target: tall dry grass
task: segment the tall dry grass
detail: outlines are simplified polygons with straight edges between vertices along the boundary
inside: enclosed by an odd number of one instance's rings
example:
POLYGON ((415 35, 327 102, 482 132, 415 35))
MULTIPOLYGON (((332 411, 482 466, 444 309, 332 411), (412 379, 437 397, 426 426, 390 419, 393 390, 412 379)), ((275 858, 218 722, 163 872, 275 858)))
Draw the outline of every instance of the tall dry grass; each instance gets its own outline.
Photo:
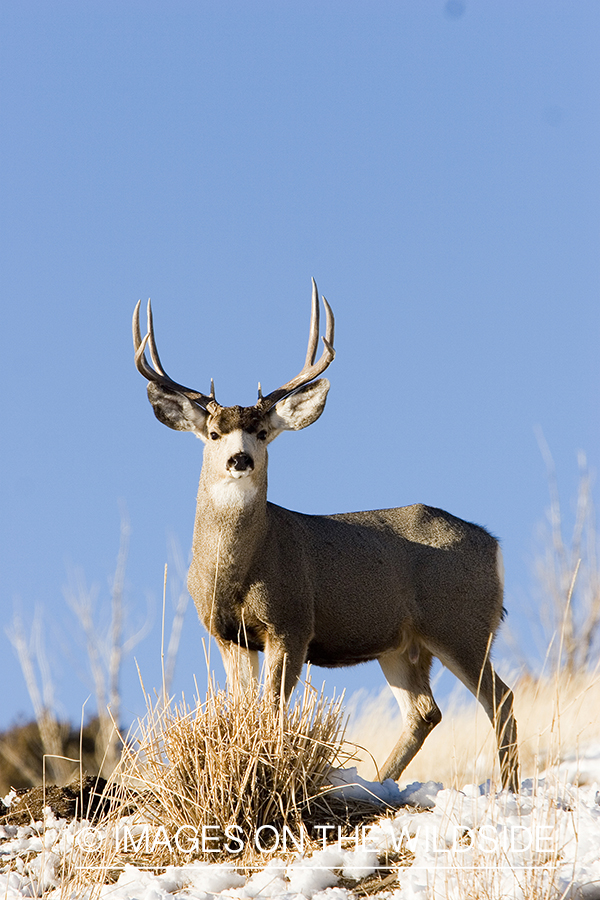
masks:
MULTIPOLYGON (((554 676, 538 679, 526 675, 516 682, 514 690, 522 778, 533 776, 589 745, 600 741, 600 675, 597 671, 572 674, 564 669, 554 676)), ((490 778, 499 783, 499 769, 493 730, 479 703, 470 697, 450 700, 443 712, 443 719, 427 739, 423 747, 402 775, 402 783, 431 780, 441 782, 447 787, 459 788, 468 783, 480 783, 490 778)), ((401 718, 389 689, 385 688, 381 693, 370 696, 355 696, 349 701, 350 718, 347 730, 348 740, 367 748, 374 758, 364 753, 358 771, 366 778, 376 778, 376 764, 381 766, 401 732, 401 718)))
POLYGON ((129 860, 154 869, 199 860, 243 865, 264 864, 264 852, 288 848, 290 853, 313 844, 312 824, 346 823, 348 809, 332 796, 333 789, 326 779, 331 767, 343 767, 354 760, 354 749, 344 743, 345 717, 341 699, 328 700, 307 681, 297 699, 290 705, 277 705, 253 683, 245 690, 217 691, 210 685, 205 701, 191 704, 147 700, 147 715, 139 721, 136 735, 124 741, 123 754, 104 792, 110 799, 110 811, 96 825, 105 837, 98 845, 79 847, 74 867, 79 885, 121 869, 129 860))

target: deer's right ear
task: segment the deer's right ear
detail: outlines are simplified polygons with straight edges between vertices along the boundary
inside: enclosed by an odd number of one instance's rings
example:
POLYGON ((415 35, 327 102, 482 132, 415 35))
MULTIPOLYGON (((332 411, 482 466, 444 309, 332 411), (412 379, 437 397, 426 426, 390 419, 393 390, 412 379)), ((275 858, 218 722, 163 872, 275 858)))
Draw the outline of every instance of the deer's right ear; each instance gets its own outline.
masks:
POLYGON ((154 382, 149 382, 147 389, 150 402, 156 416, 162 423, 175 430, 191 431, 203 440, 207 441, 206 424, 209 414, 182 394, 177 392, 166 389, 154 382))

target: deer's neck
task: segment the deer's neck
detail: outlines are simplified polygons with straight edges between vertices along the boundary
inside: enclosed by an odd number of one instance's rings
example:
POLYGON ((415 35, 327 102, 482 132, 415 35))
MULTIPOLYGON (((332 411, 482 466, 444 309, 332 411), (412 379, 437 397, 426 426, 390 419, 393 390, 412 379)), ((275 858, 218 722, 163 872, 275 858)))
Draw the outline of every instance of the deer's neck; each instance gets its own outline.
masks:
POLYGON ((206 476, 201 475, 198 493, 193 545, 193 559, 188 578, 188 586, 198 608, 207 606, 218 596, 229 595, 233 599, 241 601, 249 572, 256 554, 264 540, 267 529, 266 475, 262 481, 256 481, 251 477, 236 479, 227 479, 216 483, 206 476))

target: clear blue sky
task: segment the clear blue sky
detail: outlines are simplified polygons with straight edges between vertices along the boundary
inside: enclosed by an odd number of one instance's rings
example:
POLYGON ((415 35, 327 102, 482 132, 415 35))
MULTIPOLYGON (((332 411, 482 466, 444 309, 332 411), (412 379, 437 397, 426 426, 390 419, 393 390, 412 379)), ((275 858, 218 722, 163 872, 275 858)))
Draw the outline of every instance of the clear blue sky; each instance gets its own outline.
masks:
MULTIPOLYGON (((300 369, 306 347, 311 275, 336 310, 338 355, 330 371, 332 387, 324 417, 305 432, 282 436, 271 448, 270 499, 312 514, 427 502, 489 527, 503 542, 507 575, 507 631, 528 642, 524 611, 536 613, 531 571, 536 529, 548 504, 547 481, 533 427, 540 425, 554 455, 566 507, 576 495, 578 449, 598 467, 600 5, 594 0, 394 0, 390 2, 315 2, 102 0, 39 2, 8 0, 0 7, 1 271, 3 397, 0 591, 4 626, 19 609, 27 624, 41 608, 60 713, 77 720, 90 687, 81 677, 86 659, 62 590, 76 569, 98 587, 99 621, 118 547, 120 503, 127 509, 132 528, 126 594, 132 628, 153 608, 155 628, 135 651, 148 689, 160 683, 160 597, 170 535, 189 553, 202 446, 190 435, 171 432, 155 420, 133 361, 129 321, 136 301, 152 296, 161 357, 173 378, 205 390, 213 377, 222 404, 252 404, 259 379, 269 391, 300 369)), ((32 711, 13 650, 1 629, 2 726, 32 711)), ((192 694, 194 672, 204 679, 203 632, 190 603, 174 687, 192 694)), ((327 684, 377 688, 385 683, 377 666, 338 672, 327 684)), ((125 717, 143 709, 132 657, 124 668, 125 717)))

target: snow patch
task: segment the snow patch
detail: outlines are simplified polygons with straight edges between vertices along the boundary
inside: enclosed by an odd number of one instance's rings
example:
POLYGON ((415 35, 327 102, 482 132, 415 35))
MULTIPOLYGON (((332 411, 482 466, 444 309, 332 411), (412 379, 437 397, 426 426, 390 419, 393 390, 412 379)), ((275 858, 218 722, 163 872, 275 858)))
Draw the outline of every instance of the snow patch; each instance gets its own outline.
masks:
MULTIPOLYGON (((373 800, 395 811, 362 830, 352 850, 335 842, 308 856, 299 856, 293 861, 271 858, 258 871, 237 870, 236 865, 195 862, 184 866, 170 866, 159 876, 128 863, 115 884, 100 887, 100 900, 259 900, 352 900, 352 893, 339 885, 339 877, 358 882, 382 866, 395 868, 402 900, 438 900, 482 894, 526 900, 535 893, 557 896, 600 898, 600 772, 600 747, 595 746, 535 779, 524 780, 519 794, 492 791, 490 783, 465 785, 462 790, 444 789, 438 782, 414 783, 401 790, 394 782, 370 783, 359 777, 354 769, 332 772, 332 785, 347 799, 373 800), (583 770, 598 778, 582 787, 567 780, 576 762, 579 778, 583 770), (389 863, 390 850, 401 855, 403 864, 389 863)), ((58 900, 65 894, 60 878, 80 833, 94 831, 90 823, 59 820, 47 809, 42 823, 25 827, 0 826, 0 897, 13 900, 43 896, 58 900)), ((82 893, 71 900, 85 900, 82 893)))

